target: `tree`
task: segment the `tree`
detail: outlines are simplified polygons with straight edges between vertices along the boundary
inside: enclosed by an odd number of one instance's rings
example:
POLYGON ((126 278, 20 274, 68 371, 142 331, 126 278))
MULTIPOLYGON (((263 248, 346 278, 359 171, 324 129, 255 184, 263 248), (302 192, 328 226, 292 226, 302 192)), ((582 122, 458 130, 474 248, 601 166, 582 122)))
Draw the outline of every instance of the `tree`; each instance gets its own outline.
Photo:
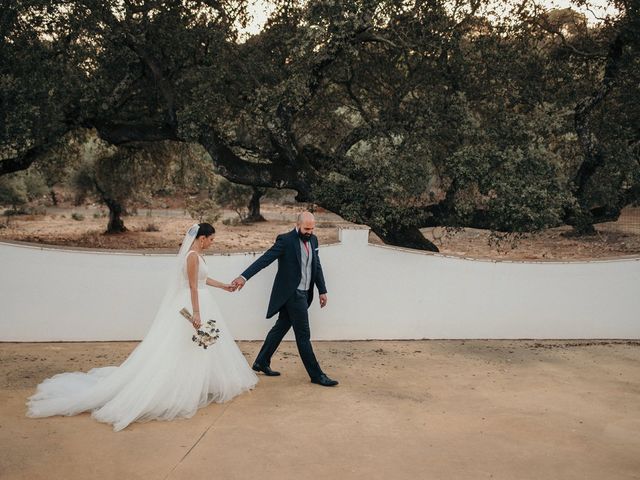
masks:
MULTIPOLYGON (((294 16, 284 17, 263 33, 265 46, 273 45, 278 37, 292 31, 290 43, 303 46, 297 50, 281 50, 267 79, 273 83, 257 88, 249 114, 235 116, 240 121, 227 144, 235 149, 215 146, 225 142, 212 135, 201 140, 219 151, 219 157, 227 156, 230 171, 234 153, 272 159, 268 166, 252 164, 255 172, 236 175, 235 182, 252 175, 252 184, 269 186, 268 174, 283 178, 280 182, 299 191, 299 199, 315 201, 351 220, 367 224, 388 243, 419 248, 436 249, 420 234, 419 227, 441 224, 464 224, 483 227, 531 229, 541 225, 540 218, 528 220, 548 197, 555 213, 564 200, 560 187, 550 182, 547 194, 532 201, 519 195, 503 196, 518 189, 503 184, 513 177, 498 174, 510 164, 549 163, 538 176, 537 186, 547 186, 551 153, 527 146, 527 141, 541 132, 524 135, 509 128, 509 118, 495 119, 505 111, 526 128, 525 115, 517 113, 523 102, 514 95, 495 95, 503 86, 488 88, 485 93, 464 88, 466 84, 485 88, 505 71, 482 72, 488 79, 464 78, 475 65, 465 59, 490 54, 504 70, 516 60, 521 62, 529 57, 527 45, 500 44, 500 36, 491 29, 479 39, 472 37, 479 31, 473 9, 458 19, 438 3, 422 3, 409 12, 386 2, 378 18, 372 18, 367 2, 351 2, 347 8, 330 2, 316 3, 301 13, 304 22, 294 16), (491 200, 501 191, 503 204, 528 210, 518 225, 492 217, 491 200), (504 154, 505 140, 514 134, 513 158, 504 154), (502 120, 502 131, 484 129, 485 121, 502 120), (443 32, 425 38, 424 31, 443 32), (472 165, 479 158, 483 165, 472 165)), ((262 45, 256 41, 256 54, 248 56, 250 65, 258 64, 262 45)), ((544 212, 548 220, 558 222, 558 216, 544 212)), ((503 82, 523 80, 511 74, 503 82)), ((535 167, 527 171, 536 176, 535 167)))
MULTIPOLYGON (((570 121, 585 94, 606 77, 606 66, 617 37, 622 31, 626 50, 637 51, 637 44, 631 37, 635 4, 621 5, 621 18, 602 30, 568 29, 562 42, 554 42, 555 33, 544 28, 533 3, 523 2, 504 22, 489 22, 482 17, 483 2, 461 3, 453 13, 439 2, 421 2, 411 6, 365 1, 348 3, 314 2, 306 8, 281 10, 261 35, 243 47, 255 83, 250 105, 234 116, 235 123, 226 131, 204 131, 200 137, 224 175, 234 181, 258 186, 286 186, 297 190, 299 200, 315 201, 350 220, 368 224, 387 243, 435 250, 418 229, 438 225, 470 226, 505 231, 529 231, 565 223, 578 226, 586 211, 589 223, 615 219, 623 206, 638 198, 637 166, 609 157, 594 170, 617 172, 614 183, 599 175, 602 185, 617 193, 608 200, 585 187, 593 176, 581 141, 580 124, 570 121), (567 59, 586 46, 592 65, 580 71, 567 59), (260 63, 266 50, 272 54, 270 64, 260 63), (294 45, 298 48, 279 48, 274 45, 294 45)), ((629 106, 620 102, 612 113, 625 110, 637 121, 629 106)))
POLYGON ((93 56, 99 45, 93 44, 81 25, 88 19, 87 8, 61 0, 26 0, 13 2, 3 2, 0 14, 0 175, 26 169, 35 161, 58 143, 65 134, 81 125, 84 117, 83 108, 92 105, 108 104, 108 98, 99 98, 102 92, 94 90, 95 84, 89 81, 93 56))
POLYGON ((36 171, 46 185, 52 204, 57 205, 58 201, 54 187, 68 183, 73 172, 79 167, 79 163, 81 159, 85 154, 85 149, 92 147, 87 143, 93 140, 85 129, 78 129, 66 133, 55 142, 50 148, 40 155, 32 165, 31 169, 36 171))
POLYGON ((197 220, 199 223, 206 222, 212 224, 218 221, 221 216, 221 211, 219 205, 212 199, 193 198, 187 201, 187 210, 193 219, 197 220))
POLYGON ((245 223, 265 221, 264 217, 260 214, 260 200, 267 192, 267 188, 251 187, 233 183, 223 178, 218 181, 214 191, 214 196, 218 204, 235 211, 239 218, 239 221, 245 223))
POLYGON ((522 0, 502 21, 491 18, 489 1, 425 2, 369 1, 280 1, 262 33, 237 44, 236 20, 245 18, 245 2, 188 2, 148 1, 141 4, 76 0, 51 7, 36 1, 13 5, 0 27, 47 60, 21 59, 13 46, 0 49, 4 78, 24 78, 29 67, 48 86, 57 87, 56 73, 73 87, 72 94, 53 96, 43 111, 53 119, 47 135, 36 135, 32 111, 43 104, 38 84, 12 83, 12 95, 23 94, 27 101, 15 103, 3 129, 0 173, 26 167, 65 130, 81 125, 94 127, 102 139, 119 147, 167 140, 199 143, 206 149, 218 172, 230 181, 260 188, 291 188, 300 201, 315 202, 349 220, 367 224, 388 244, 435 250, 419 229, 439 225, 471 226, 506 231, 527 231, 566 223, 585 231, 593 223, 616 218, 622 208, 638 197, 637 106, 638 0, 614 1, 621 13, 592 28, 570 13, 551 15, 539 11, 534 1, 522 0), (32 27, 20 20, 25 12, 38 19, 32 27), (65 53, 62 69, 51 52, 65 53), (611 133, 610 125, 618 126, 616 115, 624 119, 622 128, 611 133), (13 138, 28 139, 17 145, 13 138))
POLYGON ((21 174, 17 172, 16 174, 0 177, 0 204, 6 205, 10 205, 15 212, 20 205, 24 205, 28 201, 27 194, 27 189, 21 174))
POLYGON ((87 196, 92 196, 109 208, 109 218, 106 233, 113 234, 127 231, 122 218, 128 202, 143 202, 148 200, 152 192, 168 182, 168 176, 170 171, 166 148, 162 143, 144 145, 110 146, 88 132, 80 165, 73 173, 72 182, 76 195, 76 203, 83 202, 87 196))
MULTIPOLYGON (((77 203, 82 202, 90 195, 109 208, 109 218, 106 233, 121 233, 127 231, 122 218, 126 211, 126 207, 132 203, 148 202, 154 194, 160 191, 187 196, 195 194, 210 187, 214 179, 211 161, 201 147, 183 142, 132 142, 119 146, 113 146, 98 138, 94 129, 73 132, 76 139, 75 155, 79 157, 73 160, 78 165, 71 175, 71 183, 75 191, 77 203)), ((201 206, 189 208, 198 217, 206 216, 208 222, 214 218, 209 207, 204 211, 201 206)))
POLYGON ((267 194, 267 189, 257 187, 253 186, 252 189, 251 197, 249 200, 247 222, 263 222, 267 220, 262 216, 261 211, 261 203, 260 205, 261 198, 267 194))
POLYGON ((553 20, 541 19, 541 28, 556 39, 557 47, 553 52, 572 73, 573 78, 588 79, 578 98, 574 100, 573 119, 578 143, 583 155, 572 179, 572 192, 574 201, 565 213, 564 221, 574 226, 578 232, 593 232, 594 223, 616 220, 624 206, 635 203, 640 197, 640 164, 637 147, 640 143, 640 132, 637 128, 640 118, 637 100, 640 96, 638 52, 640 48, 640 3, 636 0, 611 2, 621 13, 618 19, 604 18, 601 26, 595 28, 575 27, 576 22, 564 11, 553 20))
POLYGON ((42 176, 36 171, 22 171, 0 177, 0 205, 10 205, 13 211, 18 211, 19 207, 42 196, 47 193, 46 185, 42 176))

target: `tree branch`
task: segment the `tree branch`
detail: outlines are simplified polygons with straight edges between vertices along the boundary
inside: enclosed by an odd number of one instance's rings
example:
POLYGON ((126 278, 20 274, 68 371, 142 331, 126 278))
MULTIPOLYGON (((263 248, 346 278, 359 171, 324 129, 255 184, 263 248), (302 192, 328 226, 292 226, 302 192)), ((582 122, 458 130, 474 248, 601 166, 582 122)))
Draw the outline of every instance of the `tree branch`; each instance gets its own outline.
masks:
POLYGON ((302 198, 309 198, 311 194, 311 183, 315 178, 315 174, 311 169, 301 172, 299 168, 284 164, 272 163, 259 163, 249 162, 237 156, 214 129, 209 127, 202 132, 198 141, 203 145, 212 158, 217 171, 226 178, 232 182, 251 186, 277 188, 288 188, 296 190, 302 198))
POLYGON ((82 123, 85 128, 95 128, 102 139, 114 145, 121 145, 133 142, 153 142, 166 140, 181 141, 184 140, 178 137, 174 128, 166 124, 138 123, 140 124, 116 124, 104 122, 100 120, 88 120, 82 123))
POLYGON ((539 27, 546 32, 555 36, 561 40, 563 46, 571 51, 575 54, 582 57, 589 58, 606 58, 606 55, 599 53, 587 52, 580 50, 568 41, 566 37, 562 32, 560 28, 552 24, 543 17, 538 19, 535 24, 539 27))
POLYGON ((173 86, 169 80, 165 77, 159 64, 138 42, 136 38, 131 33, 127 32, 125 34, 126 43, 139 58, 151 73, 156 83, 165 102, 165 114, 167 124, 177 129, 177 116, 175 102, 175 95, 173 86))
POLYGON ((387 45, 395 49, 399 48, 395 43, 379 34, 375 32, 371 26, 368 26, 365 30, 359 33, 355 37, 355 39, 360 42, 364 43, 368 42, 373 43, 382 43, 387 45))
POLYGON ((573 180, 576 187, 576 196, 581 199, 588 182, 599 166, 604 163, 604 157, 599 151, 599 145, 591 131, 589 121, 589 116, 596 106, 601 103, 610 91, 617 77, 619 70, 619 64, 623 53, 624 41, 623 32, 619 32, 611 44, 608 53, 602 82, 599 89, 591 96, 584 99, 575 106, 574 124, 584 155, 584 159, 573 180))
POLYGON ((0 176, 19 171, 25 170, 31 166, 38 158, 40 156, 44 154, 50 146, 49 144, 43 144, 30 149, 24 153, 11 158, 0 160, 0 176))

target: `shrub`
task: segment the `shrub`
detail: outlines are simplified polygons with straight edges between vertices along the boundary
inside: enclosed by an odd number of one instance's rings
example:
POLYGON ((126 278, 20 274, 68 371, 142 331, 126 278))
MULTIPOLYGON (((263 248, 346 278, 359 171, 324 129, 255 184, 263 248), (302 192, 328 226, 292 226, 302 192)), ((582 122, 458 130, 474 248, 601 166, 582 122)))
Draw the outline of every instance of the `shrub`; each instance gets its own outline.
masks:
POLYGON ((144 232, 159 232, 160 230, 160 228, 154 223, 148 223, 143 229, 144 232))
POLYGON ((236 226, 241 224, 243 222, 238 218, 227 218, 222 220, 222 224, 228 226, 236 226))
POLYGON ((205 222, 213 224, 218 221, 221 216, 221 210, 217 203, 211 199, 203 199, 196 198, 187 200, 186 209, 191 217, 201 223, 205 222))

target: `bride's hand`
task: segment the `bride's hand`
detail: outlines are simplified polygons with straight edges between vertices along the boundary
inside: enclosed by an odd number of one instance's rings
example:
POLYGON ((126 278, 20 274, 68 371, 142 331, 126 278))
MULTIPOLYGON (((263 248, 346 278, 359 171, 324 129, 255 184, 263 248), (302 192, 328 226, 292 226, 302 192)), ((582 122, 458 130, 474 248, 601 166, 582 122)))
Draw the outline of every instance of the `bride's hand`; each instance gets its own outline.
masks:
POLYGON ((235 292, 237 288, 238 287, 232 284, 226 284, 222 286, 222 289, 229 292, 235 292))
POLYGON ((197 330, 199 329, 201 325, 201 322, 200 313, 198 312, 193 315, 193 319, 192 323, 195 329, 197 330))

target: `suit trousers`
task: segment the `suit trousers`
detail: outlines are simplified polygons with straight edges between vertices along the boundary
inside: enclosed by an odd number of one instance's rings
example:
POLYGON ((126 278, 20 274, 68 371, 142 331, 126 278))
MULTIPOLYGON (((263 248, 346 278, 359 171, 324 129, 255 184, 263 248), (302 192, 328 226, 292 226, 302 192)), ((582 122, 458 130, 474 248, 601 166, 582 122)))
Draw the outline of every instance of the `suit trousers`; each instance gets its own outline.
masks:
POLYGON ((320 377, 323 373, 314 354, 310 338, 310 332, 307 297, 309 293, 305 290, 296 290, 287 301, 284 306, 280 309, 278 319, 267 335, 264 343, 256 358, 255 362, 263 366, 270 366, 271 358, 289 329, 293 326, 298 351, 307 372, 312 379, 320 377))

